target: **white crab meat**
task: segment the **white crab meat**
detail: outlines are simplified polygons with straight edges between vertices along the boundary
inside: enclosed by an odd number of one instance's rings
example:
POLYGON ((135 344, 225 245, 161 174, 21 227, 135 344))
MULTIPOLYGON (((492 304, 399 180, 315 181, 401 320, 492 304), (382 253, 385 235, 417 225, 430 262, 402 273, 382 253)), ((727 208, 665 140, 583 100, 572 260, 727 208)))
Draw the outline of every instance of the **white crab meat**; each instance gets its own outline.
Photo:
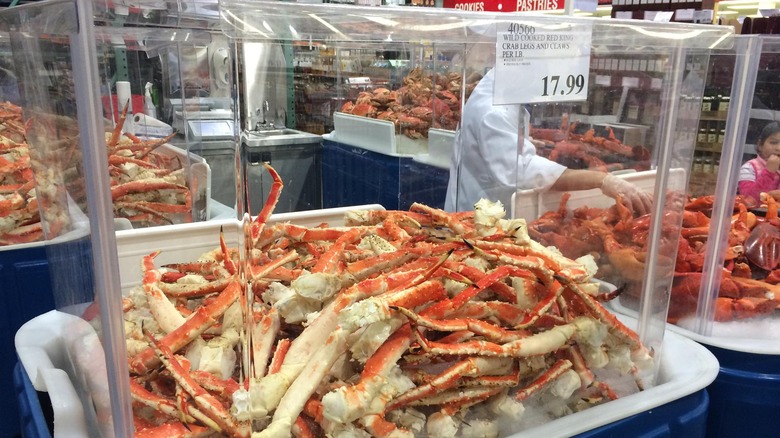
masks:
POLYGON ((241 388, 232 394, 232 404, 230 408, 230 413, 237 421, 247 421, 251 420, 250 411, 250 393, 246 388, 241 388))
POLYGON ((339 315, 339 324, 347 330, 351 332, 361 327, 381 321, 388 320, 393 316, 388 306, 383 300, 373 297, 354 303, 343 310, 339 315))
POLYGON ((444 438, 455 437, 459 428, 459 424, 453 417, 439 412, 437 412, 429 416, 426 426, 426 430, 429 436, 441 437, 444 438))
POLYGON ((330 298, 338 292, 342 287, 341 279, 338 275, 323 273, 311 273, 301 275, 291 282, 291 285, 297 294, 306 298, 322 302, 330 298))
POLYGON ((461 428, 459 437, 467 438, 489 438, 498 437, 499 431, 497 423, 486 419, 471 419, 471 420, 464 422, 461 428))
POLYGON ((495 234, 498 228, 500 228, 500 220, 504 218, 506 214, 503 204, 499 201, 493 202, 483 198, 478 201, 475 205, 474 223, 478 233, 483 236, 491 235, 495 234))
POLYGON ((235 368, 237 358, 235 348, 240 339, 237 331, 232 328, 223 330, 222 335, 213 338, 206 342, 199 339, 193 342, 185 355, 190 362, 192 369, 205 371, 225 379, 231 377, 235 368))
POLYGON ((582 383, 578 374, 572 370, 568 370, 555 380, 551 385, 550 392, 557 397, 564 399, 568 399, 576 390, 580 389, 582 383))
POLYGON ((269 286, 268 290, 262 295, 264 301, 271 304, 276 307, 280 315, 289 324, 299 323, 307 320, 307 314, 321 310, 321 302, 317 300, 307 298, 300 295, 293 289, 277 282, 272 282, 269 286))
POLYGON ((350 349, 352 354, 352 358, 360 362, 364 363, 389 337, 393 333, 405 322, 399 318, 391 318, 391 319, 374 323, 369 325, 361 332, 356 341, 352 342, 350 349))
POLYGON ((513 423, 519 422, 525 412, 525 408, 523 404, 505 393, 501 393, 491 398, 488 402, 488 410, 497 417, 513 423))
POLYGON ((412 408, 407 408, 405 409, 397 409, 388 413, 386 418, 396 424, 418 435, 421 434, 425 427, 426 417, 422 412, 412 408))

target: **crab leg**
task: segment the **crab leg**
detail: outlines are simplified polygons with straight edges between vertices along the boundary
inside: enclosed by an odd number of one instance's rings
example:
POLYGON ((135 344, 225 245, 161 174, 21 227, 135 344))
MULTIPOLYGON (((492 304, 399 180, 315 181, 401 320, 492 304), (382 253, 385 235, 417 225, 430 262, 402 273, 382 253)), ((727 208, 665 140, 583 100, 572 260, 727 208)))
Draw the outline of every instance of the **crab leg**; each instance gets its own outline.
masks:
POLYGON ((252 347, 254 374, 254 378, 262 378, 266 373, 266 369, 271 353, 274 341, 279 331, 281 324, 278 312, 274 306, 265 311, 260 312, 260 321, 254 325, 250 342, 252 347))
MULTIPOLYGON (((187 319, 185 323, 176 328, 157 342, 175 352, 182 348, 198 337, 207 329, 217 323, 217 318, 223 314, 239 297, 241 290, 240 284, 234 281, 213 301, 207 305, 199 307, 192 316, 187 319)), ((129 369, 136 374, 144 374, 159 362, 153 348, 149 347, 129 360, 129 369)))
POLYGON ((470 407, 506 390, 506 388, 498 387, 471 387, 467 388, 453 388, 409 403, 410 406, 419 406, 444 405, 441 410, 448 415, 452 415, 464 408, 470 407))
POLYGON ((430 215, 434 220, 435 222, 442 223, 459 235, 468 235, 473 231, 472 227, 461 221, 454 215, 439 209, 433 208, 423 204, 417 203, 413 203, 410 207, 410 211, 415 212, 419 212, 430 215))
POLYGON ((390 308, 403 314, 416 325, 440 331, 469 331, 495 342, 503 343, 529 337, 532 332, 524 331, 517 331, 507 330, 485 321, 469 318, 442 320, 428 318, 424 316, 416 314, 408 309, 403 307, 391 306, 390 308))
POLYGON ((110 139, 108 143, 109 148, 113 148, 118 142, 125 122, 130 100, 129 100, 125 103, 119 119, 111 135, 110 139))
POLYGON ((211 416, 209 417, 220 427, 215 431, 220 432, 224 430, 230 433, 234 436, 248 436, 248 429, 242 431, 239 425, 235 423, 232 417, 215 397, 206 391, 192 379, 190 375, 174 356, 170 349, 153 338, 152 334, 147 334, 156 354, 165 367, 170 371, 172 376, 176 381, 193 399, 198 406, 211 416))
POLYGON ((281 178, 274 168, 264 161, 263 165, 272 177, 273 181, 270 191, 265 204, 260 212, 250 226, 250 234, 252 241, 256 241, 261 234, 267 221, 278 202, 283 187, 283 183, 281 178))
POLYGON ((386 410, 388 411, 400 408, 423 398, 432 396, 437 393, 443 391, 456 385, 461 378, 467 376, 477 376, 485 374, 504 374, 512 367, 513 359, 509 358, 494 358, 470 357, 455 364, 434 378, 426 384, 417 387, 402 394, 394 399, 387 405, 386 410))
POLYGON ((305 373, 300 374, 290 386, 276 408, 272 421, 265 430, 258 434, 256 438, 289 436, 292 424, 302 411, 306 402, 335 362, 338 357, 346 351, 348 331, 339 327, 330 334, 323 347, 318 350, 311 358, 305 368, 305 373))
POLYGON ((524 357, 540 355, 554 352, 564 345, 579 331, 587 332, 593 330, 596 323, 592 318, 580 317, 568 324, 554 327, 549 330, 521 339, 503 344, 498 344, 485 341, 469 341, 458 344, 445 344, 421 339, 421 345, 428 354, 437 355, 470 355, 508 357, 524 357))
POLYGON ((564 374, 572 368, 572 363, 567 360, 563 359, 556 362, 556 363, 540 376, 535 379, 528 385, 515 393, 515 399, 522 402, 545 386, 564 374))
POLYGON ((137 438, 156 438, 160 437, 171 438, 188 438, 207 437, 213 434, 213 431, 201 426, 190 424, 186 425, 179 422, 177 423, 167 423, 151 428, 136 430, 134 437, 137 438))

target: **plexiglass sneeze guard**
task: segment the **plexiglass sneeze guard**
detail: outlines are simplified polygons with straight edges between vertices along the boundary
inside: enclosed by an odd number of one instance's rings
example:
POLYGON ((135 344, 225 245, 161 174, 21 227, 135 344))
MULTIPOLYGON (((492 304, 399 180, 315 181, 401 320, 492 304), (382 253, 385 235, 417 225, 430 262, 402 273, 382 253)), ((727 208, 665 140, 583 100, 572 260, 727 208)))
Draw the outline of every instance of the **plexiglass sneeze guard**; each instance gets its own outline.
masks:
MULTIPOLYGON (((396 112, 398 130, 426 139, 412 127, 424 126, 403 116, 412 115, 388 104, 389 100, 405 106, 408 92, 427 90, 442 100, 446 85, 437 83, 433 58, 448 60, 458 71, 460 107, 457 125, 464 128, 470 101, 480 88, 468 87, 464 79, 475 72, 486 85, 498 52, 505 48, 496 39, 513 30, 533 28, 541 33, 565 32, 567 27, 582 28, 589 39, 590 58, 581 77, 547 76, 547 94, 583 94, 581 98, 524 106, 512 101, 501 126, 513 138, 505 154, 498 153, 500 134, 484 134, 493 141, 485 152, 500 156, 499 177, 469 169, 471 150, 456 148, 449 169, 449 195, 459 198, 469 191, 478 195, 450 209, 464 211, 461 219, 467 218, 481 196, 488 202, 477 204, 475 217, 483 224, 503 225, 529 248, 515 257, 539 256, 515 262, 514 268, 533 271, 525 280, 516 277, 513 283, 531 296, 549 289, 548 301, 534 309, 546 315, 533 323, 516 325, 534 331, 546 317, 567 319, 577 315, 598 315, 612 335, 631 346, 632 367, 644 384, 652 386, 660 355, 674 263, 709 53, 731 44, 732 29, 722 27, 506 14, 501 15, 404 8, 369 8, 225 0, 219 4, 223 30, 236 44, 269 43, 312 51, 311 58, 288 68, 296 70, 326 65, 337 87, 355 91, 354 99, 342 99, 327 112, 323 123, 332 121, 335 128, 329 140, 359 149, 364 157, 375 151, 384 156, 398 156, 391 123, 387 141, 367 145, 380 136, 379 123, 353 123, 350 140, 342 136, 340 124, 356 114, 378 120, 378 114, 396 112), (559 155, 593 147, 613 148, 611 155, 623 155, 617 165, 592 160, 583 167, 601 171, 621 170, 605 178, 603 172, 588 184, 598 192, 572 191, 568 213, 557 212, 558 202, 542 210, 540 195, 555 182, 542 173, 529 179, 522 162, 535 151, 527 151, 520 120, 528 122, 529 140, 549 140, 559 155), (528 238, 526 233, 564 238, 561 223, 570 219, 578 221, 565 226, 580 233, 579 239, 599 239, 578 264, 558 257, 557 253, 528 238), (377 75, 360 78, 356 71, 366 72, 388 59, 397 59, 396 51, 425 54, 414 75, 404 75, 397 88, 375 86, 377 75), (606 298, 620 292, 633 294, 639 312, 636 336, 594 301, 590 293, 606 298), (499 200, 519 218, 525 214, 511 199, 529 190, 535 195, 530 208, 537 208, 527 222, 497 222, 506 213, 494 203, 499 200), (631 212, 626 206, 639 190, 656 200, 631 212), (574 270, 544 278, 548 266, 574 270), (375 59, 362 65, 359 51, 377 54, 375 59), (453 182, 463 182, 469 173, 470 182, 453 190, 453 182), (543 268, 531 261, 550 263, 543 268)), ((264 429, 262 437, 287 432, 300 413, 321 403, 327 428, 354 427, 353 421, 370 431, 384 420, 363 403, 350 403, 349 395, 360 388, 370 392, 372 367, 335 377, 338 388, 318 388, 315 382, 328 381, 332 367, 353 342, 345 338, 356 326, 373 321, 367 314, 363 323, 348 320, 356 308, 325 325, 321 315, 301 334, 308 340, 313 326, 329 328, 315 339, 327 346, 313 352, 306 365, 286 358, 280 371, 250 383, 251 411, 255 429, 264 429), (312 395, 319 403, 306 404, 312 395)), ((405 315, 392 318, 417 333, 413 341, 402 331, 395 332, 392 360, 403 370, 422 369, 446 350, 434 332, 445 329, 409 311, 397 310, 405 315), (412 356, 408 355, 406 342, 413 343, 412 356)), ((417 389, 384 407, 391 409, 428 398, 431 386, 418 382, 417 389)), ((490 97, 501 87, 543 86, 544 78, 515 77, 513 83, 497 83, 484 93, 490 97)), ((498 262, 497 247, 462 234, 483 259, 498 262)), ((438 405, 427 419, 427 433, 435 433, 439 420, 452 419, 438 405)), ((295 109, 295 118, 305 116, 315 97, 308 96, 295 109)), ((407 104, 426 106, 436 124, 436 98, 407 104)), ((480 373, 466 364, 484 359, 458 357, 459 361, 445 363, 480 373)), ((575 352, 571 362, 559 362, 551 373, 560 372, 583 357, 575 352)), ((402 166, 389 169, 402 182, 408 175, 402 166)), ((565 240, 558 240, 558 249, 568 254, 570 248, 565 240)), ((514 430, 493 419, 502 433, 514 430)), ((478 348, 468 341, 451 348, 478 348)), ((449 226, 464 234, 468 232, 452 221, 449 226)), ((444 391, 454 404, 464 401, 444 391)), ((547 64, 555 64, 555 55, 547 54, 547 64)), ((347 165, 333 171, 354 172, 347 165)), ((589 365, 595 359, 583 351, 589 365)), ((325 200, 330 193, 324 182, 325 200)), ((389 372, 395 365, 383 363, 389 372)), ((416 203, 411 209, 425 209, 416 203)))
POLYGON ((41 208, 45 228, 56 229, 77 215, 88 216, 86 243, 85 263, 79 268, 74 267, 72 257, 47 253, 50 274, 58 286, 53 291, 58 309, 80 316, 64 329, 71 369, 78 380, 74 384, 88 414, 85 419, 91 434, 98 436, 128 436, 132 431, 128 380, 118 268, 102 113, 99 103, 99 83, 91 2, 53 1, 44 4, 3 10, 0 22, 12 42, 13 59, 20 82, 21 103, 35 182, 41 208))
POLYGON ((709 111, 710 119, 703 122, 711 126, 715 123, 723 123, 722 139, 718 139, 713 171, 716 182, 689 202, 689 209, 709 217, 709 222, 699 223, 707 232, 706 236, 696 231, 693 223, 682 230, 688 235, 690 259, 701 261, 679 269, 670 306, 669 321, 682 333, 706 344, 736 351, 760 354, 779 354, 780 347, 775 331, 777 290, 773 274, 777 269, 776 204, 762 192, 771 192, 772 187, 753 188, 742 185, 742 181, 759 180, 762 170, 747 172, 756 161, 764 129, 770 134, 777 132, 778 105, 773 86, 780 49, 780 39, 769 35, 737 36, 732 48, 713 51, 712 63, 725 65, 734 74, 727 100, 721 97, 717 111, 709 111), (696 241, 706 242, 706 246, 696 249, 696 241), (686 277, 697 280, 685 285, 686 277))

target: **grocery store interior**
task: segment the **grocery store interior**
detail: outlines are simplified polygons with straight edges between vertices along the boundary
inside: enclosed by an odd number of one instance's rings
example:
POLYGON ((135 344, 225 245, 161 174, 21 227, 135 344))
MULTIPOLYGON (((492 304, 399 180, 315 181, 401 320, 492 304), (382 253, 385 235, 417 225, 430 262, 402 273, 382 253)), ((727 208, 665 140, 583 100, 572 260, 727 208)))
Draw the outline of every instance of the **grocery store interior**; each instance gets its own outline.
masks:
POLYGON ((780 421, 780 1, 768 0, 2 0, 0 8, 0 334, 1 437, 17 437, 649 437, 776 437, 780 421))

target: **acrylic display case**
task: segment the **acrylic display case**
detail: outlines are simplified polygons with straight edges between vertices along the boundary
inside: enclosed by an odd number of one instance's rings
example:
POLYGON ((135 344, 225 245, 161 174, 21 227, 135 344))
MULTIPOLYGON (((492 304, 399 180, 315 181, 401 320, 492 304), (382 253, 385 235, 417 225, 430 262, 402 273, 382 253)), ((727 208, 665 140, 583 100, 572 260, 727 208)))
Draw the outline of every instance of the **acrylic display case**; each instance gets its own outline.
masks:
MULTIPOLYGON (((738 435, 747 422, 759 424, 756 435, 771 435, 779 423, 765 416, 775 409, 778 376, 777 369, 780 346, 776 332, 777 320, 777 281, 773 279, 777 268, 777 205, 772 194, 778 178, 765 165, 770 162, 772 143, 780 140, 780 127, 777 123, 776 74, 780 57, 780 39, 769 36, 739 36, 731 49, 712 52, 712 60, 725 66, 733 78, 728 95, 716 100, 718 118, 725 132, 715 151, 705 151, 704 165, 715 177, 712 183, 687 202, 675 272, 671 293, 669 316, 670 328, 706 346, 717 356, 721 367, 718 377, 709 389, 712 399, 708 423, 710 434, 715 437, 738 435), (771 152, 760 158, 762 149, 771 152)), ((621 299, 619 310, 624 311, 633 305, 621 299)))
MULTIPOLYGON (((14 331, 32 317, 55 308, 73 315, 93 332, 73 331, 68 351, 70 372, 78 374, 77 395, 92 414, 85 419, 90 436, 130 436, 131 428, 124 345, 117 357, 109 339, 123 337, 114 238, 115 229, 206 220, 211 213, 211 167, 200 152, 210 140, 202 130, 185 129, 213 119, 228 123, 219 140, 230 139, 230 172, 235 159, 234 114, 230 109, 232 54, 210 33, 205 20, 188 21, 192 28, 127 28, 136 16, 144 16, 148 8, 103 9, 104 2, 53 1, 1 11, 0 20, 6 79, 16 79, 3 87, 5 106, 3 129, 6 133, 18 125, 24 137, 12 139, 29 147, 30 184, 34 184, 37 204, 25 199, 30 215, 40 213, 40 222, 11 229, 12 238, 40 229, 40 242, 29 243, 17 238, 0 250, 0 271, 3 281, 3 345, 12 349, 14 331), (130 106, 117 147, 112 147, 125 102, 130 106), (206 117, 212 109, 219 117, 206 117), (118 375, 112 374, 117 366, 123 371, 118 375), (107 306, 101 315, 98 304, 107 306)), ((8 425, 4 420, 2 434, 12 436, 19 431, 15 406, 9 406, 8 425)), ((224 171, 229 183, 232 206, 235 201, 235 177, 224 171)), ((2 364, 3 376, 13 360, 11 354, 2 364)), ((3 180, 4 190, 16 181, 3 180)))
MULTIPOLYGON (((1 28, 21 44, 14 58, 54 45, 73 81, 74 105, 62 105, 45 69, 30 68, 23 114, 34 125, 40 112, 73 123, 68 130, 39 129, 50 137, 30 145, 47 151, 66 139, 54 135, 79 133, 73 141, 75 163, 54 159, 50 167, 80 166, 80 186, 62 185, 57 200, 82 186, 85 191, 91 269, 78 270, 49 258, 51 272, 88 282, 79 296, 53 291, 57 310, 66 313, 63 342, 29 345, 50 335, 32 336, 16 347, 35 347, 35 353, 57 346, 83 409, 89 436, 131 436, 134 426, 194 432, 222 429, 235 436, 289 434, 292 428, 324 427, 349 434, 401 427, 431 436, 447 428, 451 434, 537 435, 583 433, 646 415, 692 396, 699 416, 704 400, 701 391, 715 375, 712 356, 684 338, 663 335, 666 305, 663 296, 645 305, 639 317, 616 319, 584 291, 612 296, 616 285, 590 280, 591 262, 574 263, 526 238, 524 222, 498 222, 499 209, 487 208, 488 224, 470 215, 451 215, 419 204, 408 218, 393 211, 421 201, 437 206, 413 190, 431 190, 432 165, 419 156, 397 156, 339 142, 339 134, 327 140, 351 158, 374 161, 375 167, 347 162, 331 166, 333 171, 369 170, 365 180, 333 183, 323 170, 323 200, 336 191, 369 186, 370 178, 391 171, 389 202, 337 220, 322 210, 271 218, 265 227, 246 218, 115 232, 110 179, 102 147, 106 141, 102 94, 114 94, 107 63, 101 63, 101 47, 136 24, 158 36, 201 46, 215 30, 200 16, 184 22, 185 11, 214 12, 214 3, 135 1, 125 11, 91 2, 57 0, 0 11, 1 28), (447 345, 455 336, 489 338, 497 334, 483 330, 497 319, 469 323, 474 333, 445 336, 413 312, 443 316, 450 306, 466 306, 465 293, 451 299, 444 289, 446 269, 459 283, 492 290, 473 299, 477 307, 519 310, 516 302, 528 298, 533 308, 500 330, 516 340, 501 347, 521 358, 494 358, 483 352, 431 359, 435 348, 482 346, 486 341, 447 345), (214 367, 230 396, 187 389, 200 409, 178 414, 183 388, 224 357, 227 368, 214 367), (178 296, 176 308, 163 294, 211 284, 215 277, 229 285, 205 299, 178 296), (394 289, 399 277, 377 273, 415 257, 414 271, 398 270, 400 276, 414 274, 412 289, 394 289), (529 250, 513 267, 494 253, 499 242, 529 250), (501 267, 496 275, 512 272, 515 279, 501 282, 467 268, 471 262, 501 267), (435 388, 425 382, 441 371, 434 386, 451 385, 444 401, 424 392, 435 388), (363 367, 360 360, 381 345, 403 359, 387 360, 379 353, 363 367), (321 297, 322 288, 306 289, 306 279, 324 281, 337 298, 321 297), (171 414, 162 426, 158 415, 139 406, 142 399, 171 414), (146 316, 143 301, 157 303, 168 318, 146 316), (338 400, 349 385, 367 401, 338 400), (126 296, 121 285, 140 282, 147 285, 126 296), (404 410, 389 408, 418 401, 433 405, 404 410), (144 276, 122 268, 140 265, 145 256, 144 276), (183 353, 186 346, 188 361, 166 354, 168 349, 183 353), (531 412, 532 400, 542 402, 542 413, 531 412), (482 380, 496 381, 513 389, 480 384, 482 380), (389 370, 371 377, 374 363, 389 370), (455 274, 454 267, 475 278, 467 281, 455 274), (475 405, 464 423, 458 423, 466 408, 475 405), (485 259, 460 264, 459 256, 485 259), (200 278, 186 269, 210 270, 200 278), (211 260, 194 260, 206 249, 211 260), (153 338, 164 344, 156 349, 149 345, 153 338), (365 384, 355 388, 362 369, 365 384), (223 413, 221 399, 233 408, 223 413), (398 190, 414 180, 413 189, 398 190), (543 351, 525 351, 537 344, 543 351), (489 234, 484 239, 470 228, 489 234), (159 329, 172 334, 148 334, 159 329)), ((382 48, 393 39, 414 52, 449 63, 430 70, 486 73, 483 53, 496 48, 502 26, 570 37, 571 26, 588 35, 587 52, 621 54, 648 53, 663 66, 660 120, 645 138, 654 169, 653 194, 659 197, 680 187, 676 169, 689 167, 691 144, 686 141, 696 122, 686 105, 700 106, 701 92, 688 64, 733 38, 727 28, 564 18, 349 7, 268 2, 221 1, 218 9, 229 55, 241 54, 247 44, 328 45, 337 57, 358 49, 382 48)), ((233 132, 269 138, 300 134, 297 102, 283 111, 271 103, 248 104, 235 92, 233 132)), ((650 221, 647 257, 641 271, 644 289, 668 287, 668 264, 657 256, 661 243, 676 242, 677 235, 660 224, 678 204, 656 203, 650 221)), ((540 125, 564 118, 559 103, 531 108, 540 125)), ((246 187, 246 162, 239 162, 238 210, 246 213, 252 187, 246 187)), ((270 196, 294 184, 283 173, 269 188, 270 196)), ((33 365, 26 371, 34 384, 46 386, 46 375, 33 365)), ((240 56, 222 58, 223 64, 235 60, 235 76, 246 74, 240 56)), ((649 422, 667 424, 689 415, 679 412, 649 422)), ((192 122, 186 90, 182 94, 184 123, 192 122)), ((420 140, 430 156, 433 142, 430 129, 420 140)), ((268 77, 291 77, 278 64, 268 77)), ((262 221, 276 203, 272 197, 259 214, 262 221)), ((349 197, 334 201, 344 207, 361 203, 349 197)), ((573 79, 569 90, 585 91, 585 84, 573 79)), ((460 165, 445 171, 459 179, 460 165)), ((509 102, 519 121, 519 102, 509 102)), ((510 184, 512 193, 523 187, 514 180, 510 184)), ((269 166, 255 166, 273 176, 269 166)))

